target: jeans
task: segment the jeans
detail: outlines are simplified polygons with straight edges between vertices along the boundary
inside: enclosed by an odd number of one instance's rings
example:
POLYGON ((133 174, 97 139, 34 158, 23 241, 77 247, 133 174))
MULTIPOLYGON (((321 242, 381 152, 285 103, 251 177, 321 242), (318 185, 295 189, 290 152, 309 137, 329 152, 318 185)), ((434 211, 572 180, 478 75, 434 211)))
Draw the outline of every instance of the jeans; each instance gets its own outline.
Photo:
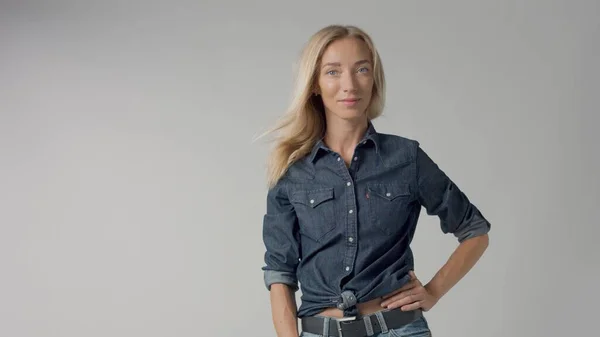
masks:
MULTIPOLYGON (((427 321, 424 316, 420 316, 419 318, 412 322, 408 324, 396 329, 391 329, 387 331, 389 332, 376 334, 371 337, 431 337, 432 335, 427 321)), ((299 337, 322 337, 322 335, 314 334, 306 332, 302 332, 299 337)))

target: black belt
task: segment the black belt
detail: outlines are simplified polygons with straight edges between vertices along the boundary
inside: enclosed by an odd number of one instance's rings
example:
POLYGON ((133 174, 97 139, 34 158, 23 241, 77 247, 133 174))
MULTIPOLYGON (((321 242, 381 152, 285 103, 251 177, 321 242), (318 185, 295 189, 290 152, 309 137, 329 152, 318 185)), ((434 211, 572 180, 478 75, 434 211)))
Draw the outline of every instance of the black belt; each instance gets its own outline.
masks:
MULTIPOLYGON (((363 337, 368 336, 367 327, 368 322, 363 321, 367 319, 371 323, 373 334, 381 333, 383 329, 376 314, 371 314, 360 317, 331 318, 328 326, 329 332, 328 336, 335 337, 363 337)), ((422 315, 422 310, 420 309, 409 311, 403 311, 398 308, 387 311, 381 311, 387 329, 396 329, 414 321, 422 315)), ((325 316, 310 316, 301 319, 302 331, 314 334, 323 335, 325 320, 325 316)))

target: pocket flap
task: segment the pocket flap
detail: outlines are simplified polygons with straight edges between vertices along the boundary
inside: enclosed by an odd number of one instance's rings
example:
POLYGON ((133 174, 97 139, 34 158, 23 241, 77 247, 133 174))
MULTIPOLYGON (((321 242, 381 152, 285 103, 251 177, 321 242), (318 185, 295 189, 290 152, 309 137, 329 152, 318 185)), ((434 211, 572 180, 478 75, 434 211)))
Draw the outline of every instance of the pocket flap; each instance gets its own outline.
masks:
POLYGON ((334 198, 334 188, 320 188, 322 189, 308 190, 294 191, 290 197, 290 201, 295 202, 301 203, 314 208, 323 202, 334 198))
POLYGON ((403 197, 410 196, 410 190, 408 184, 399 184, 369 184, 368 187, 369 193, 372 193, 390 201, 398 197, 403 197))

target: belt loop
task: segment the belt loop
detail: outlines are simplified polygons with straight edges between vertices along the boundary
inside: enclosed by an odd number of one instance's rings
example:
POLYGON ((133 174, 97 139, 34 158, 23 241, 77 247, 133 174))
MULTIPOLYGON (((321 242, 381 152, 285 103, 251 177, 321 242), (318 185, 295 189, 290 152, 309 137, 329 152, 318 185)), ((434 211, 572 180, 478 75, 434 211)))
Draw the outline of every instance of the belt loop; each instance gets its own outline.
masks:
POLYGON ((388 331, 388 328, 382 313, 383 312, 379 311, 375 313, 376 316, 382 331, 380 332, 385 333, 389 332, 388 331))
POLYGON ((369 336, 369 337, 374 335, 374 332, 371 320, 371 316, 369 315, 365 316, 363 316, 363 320, 365 325, 367 336, 369 336))
POLYGON ((329 330, 330 322, 331 318, 329 317, 324 317, 323 324, 323 334, 322 332, 323 337, 329 337, 329 330))

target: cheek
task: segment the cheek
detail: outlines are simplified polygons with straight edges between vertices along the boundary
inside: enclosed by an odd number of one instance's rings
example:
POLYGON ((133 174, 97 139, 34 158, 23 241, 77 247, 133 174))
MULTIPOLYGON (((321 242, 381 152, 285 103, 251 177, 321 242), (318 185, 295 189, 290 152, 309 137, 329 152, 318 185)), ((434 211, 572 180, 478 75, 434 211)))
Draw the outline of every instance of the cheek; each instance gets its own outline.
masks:
POLYGON ((339 86, 336 80, 323 80, 319 83, 322 94, 325 98, 328 98, 335 95, 337 93, 339 86))
POLYGON ((371 93, 373 89, 374 84, 374 80, 371 78, 364 78, 360 83, 361 88, 364 93, 371 93))

